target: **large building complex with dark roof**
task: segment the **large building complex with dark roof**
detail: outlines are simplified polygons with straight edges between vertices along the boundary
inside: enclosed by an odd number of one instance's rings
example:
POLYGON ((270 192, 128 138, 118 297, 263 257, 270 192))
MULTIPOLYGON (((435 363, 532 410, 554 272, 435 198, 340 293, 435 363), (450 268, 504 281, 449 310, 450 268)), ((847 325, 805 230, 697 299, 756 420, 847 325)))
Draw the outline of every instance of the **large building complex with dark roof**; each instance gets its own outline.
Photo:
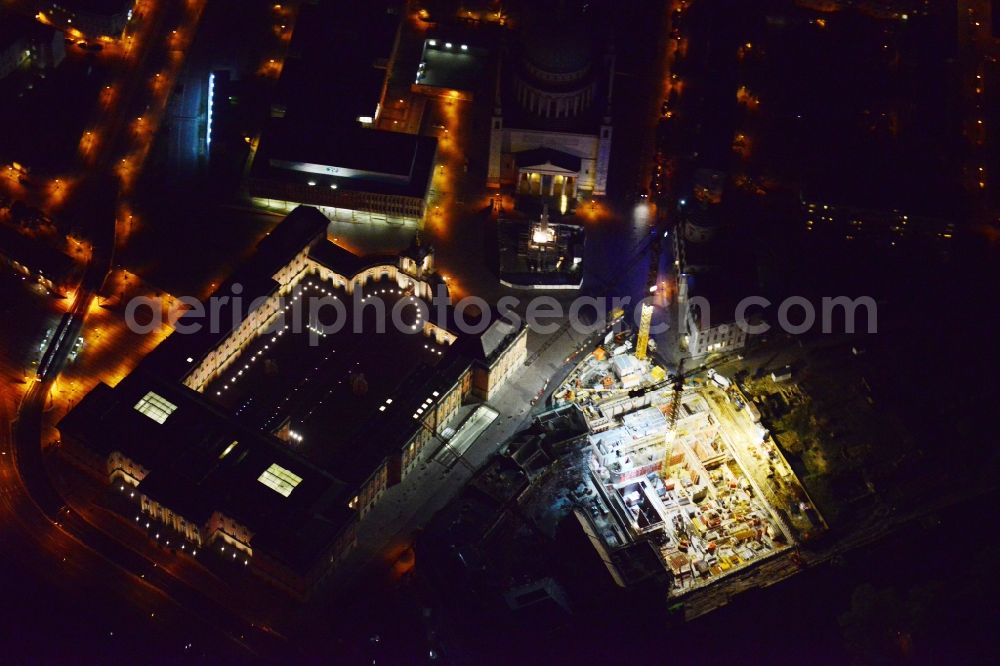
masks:
POLYGON ((271 209, 290 210, 299 204, 315 205, 331 220, 354 222, 375 222, 416 225, 423 221, 437 144, 435 138, 357 127, 346 127, 333 131, 323 124, 292 124, 289 120, 275 119, 265 128, 248 181, 250 192, 255 201, 271 209))
POLYGON ((525 361, 527 329, 519 322, 498 319, 464 333, 453 307, 432 295, 448 293, 434 267, 433 250, 416 244, 396 257, 358 257, 327 240, 328 219, 314 209, 301 206, 260 243, 254 258, 218 289, 211 299, 178 319, 175 332, 115 388, 99 384, 59 424, 67 455, 130 500, 137 524, 202 556, 219 557, 248 567, 296 595, 304 596, 352 550, 356 527, 388 488, 404 479, 435 446, 464 403, 491 399, 525 361), (342 326, 333 326, 332 313, 343 313, 342 326), (380 327, 380 310, 393 316, 380 327))
POLYGON ((437 148, 437 139, 374 129, 383 96, 387 71, 391 69, 398 42, 402 4, 385 0, 367 2, 303 3, 271 106, 271 118, 262 133, 247 182, 249 194, 256 205, 287 213, 300 203, 315 206, 329 219, 337 221, 417 226, 423 222, 437 148))
POLYGON ((526 12, 498 76, 496 98, 491 130, 488 186, 514 185, 521 194, 575 198, 581 191, 603 196, 606 192, 612 137, 611 105, 614 70, 614 54, 594 47, 605 42, 597 33, 595 16, 586 3, 547 0, 533 4, 526 12))

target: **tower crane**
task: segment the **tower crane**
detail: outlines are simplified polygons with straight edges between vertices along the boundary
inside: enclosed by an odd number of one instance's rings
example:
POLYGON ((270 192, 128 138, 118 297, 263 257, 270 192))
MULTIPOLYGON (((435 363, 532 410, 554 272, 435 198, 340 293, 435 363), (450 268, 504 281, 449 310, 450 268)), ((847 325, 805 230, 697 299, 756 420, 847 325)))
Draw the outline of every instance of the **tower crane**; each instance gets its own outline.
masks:
MULTIPOLYGON (((666 216, 658 213, 657 222, 650 243, 650 256, 649 271, 647 281, 648 293, 655 294, 658 282, 660 257, 662 250, 663 229, 665 229, 666 216)), ((648 355, 649 336, 654 308, 652 302, 646 301, 641 308, 639 329, 636 344, 635 356, 640 360, 645 360, 648 355)))

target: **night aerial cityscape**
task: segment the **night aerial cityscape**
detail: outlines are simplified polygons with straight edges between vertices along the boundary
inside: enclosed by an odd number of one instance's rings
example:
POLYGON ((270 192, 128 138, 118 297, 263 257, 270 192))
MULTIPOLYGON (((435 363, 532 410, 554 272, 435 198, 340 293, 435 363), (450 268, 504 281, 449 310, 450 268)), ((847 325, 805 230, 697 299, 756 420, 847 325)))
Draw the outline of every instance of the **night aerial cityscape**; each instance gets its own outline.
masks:
POLYGON ((998 503, 1000 370, 1000 0, 0 0, 0 663, 659 664, 998 664, 998 503))

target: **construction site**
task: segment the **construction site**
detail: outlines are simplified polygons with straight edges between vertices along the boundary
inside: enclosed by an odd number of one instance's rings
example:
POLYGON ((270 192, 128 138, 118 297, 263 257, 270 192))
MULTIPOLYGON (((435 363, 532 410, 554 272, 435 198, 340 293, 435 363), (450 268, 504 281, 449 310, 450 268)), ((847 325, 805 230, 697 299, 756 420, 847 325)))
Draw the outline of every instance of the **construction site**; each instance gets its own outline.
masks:
POLYGON ((665 572, 671 597, 678 597, 785 552, 794 558, 795 545, 824 529, 820 516, 760 421, 759 412, 740 394, 737 385, 710 370, 707 376, 672 374, 647 356, 646 349, 610 340, 583 358, 553 395, 556 405, 576 404, 585 417, 590 433, 578 485, 570 491, 576 501, 575 513, 618 585, 627 586, 647 575, 649 567, 629 562, 637 557, 649 563, 651 549, 665 572))

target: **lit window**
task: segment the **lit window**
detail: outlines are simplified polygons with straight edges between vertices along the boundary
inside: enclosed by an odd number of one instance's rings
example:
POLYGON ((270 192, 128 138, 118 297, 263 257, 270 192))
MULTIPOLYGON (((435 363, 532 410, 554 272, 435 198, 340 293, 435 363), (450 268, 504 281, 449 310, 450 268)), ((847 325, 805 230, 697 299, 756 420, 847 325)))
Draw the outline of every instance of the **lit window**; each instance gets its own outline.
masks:
POLYGON ((272 464, 269 468, 262 473, 257 480, 285 497, 289 496, 302 480, 302 478, 288 470, 276 464, 272 464))
POLYGON ((141 413, 160 424, 163 424, 172 413, 177 409, 176 405, 168 401, 154 392, 150 391, 136 404, 134 408, 141 413))

